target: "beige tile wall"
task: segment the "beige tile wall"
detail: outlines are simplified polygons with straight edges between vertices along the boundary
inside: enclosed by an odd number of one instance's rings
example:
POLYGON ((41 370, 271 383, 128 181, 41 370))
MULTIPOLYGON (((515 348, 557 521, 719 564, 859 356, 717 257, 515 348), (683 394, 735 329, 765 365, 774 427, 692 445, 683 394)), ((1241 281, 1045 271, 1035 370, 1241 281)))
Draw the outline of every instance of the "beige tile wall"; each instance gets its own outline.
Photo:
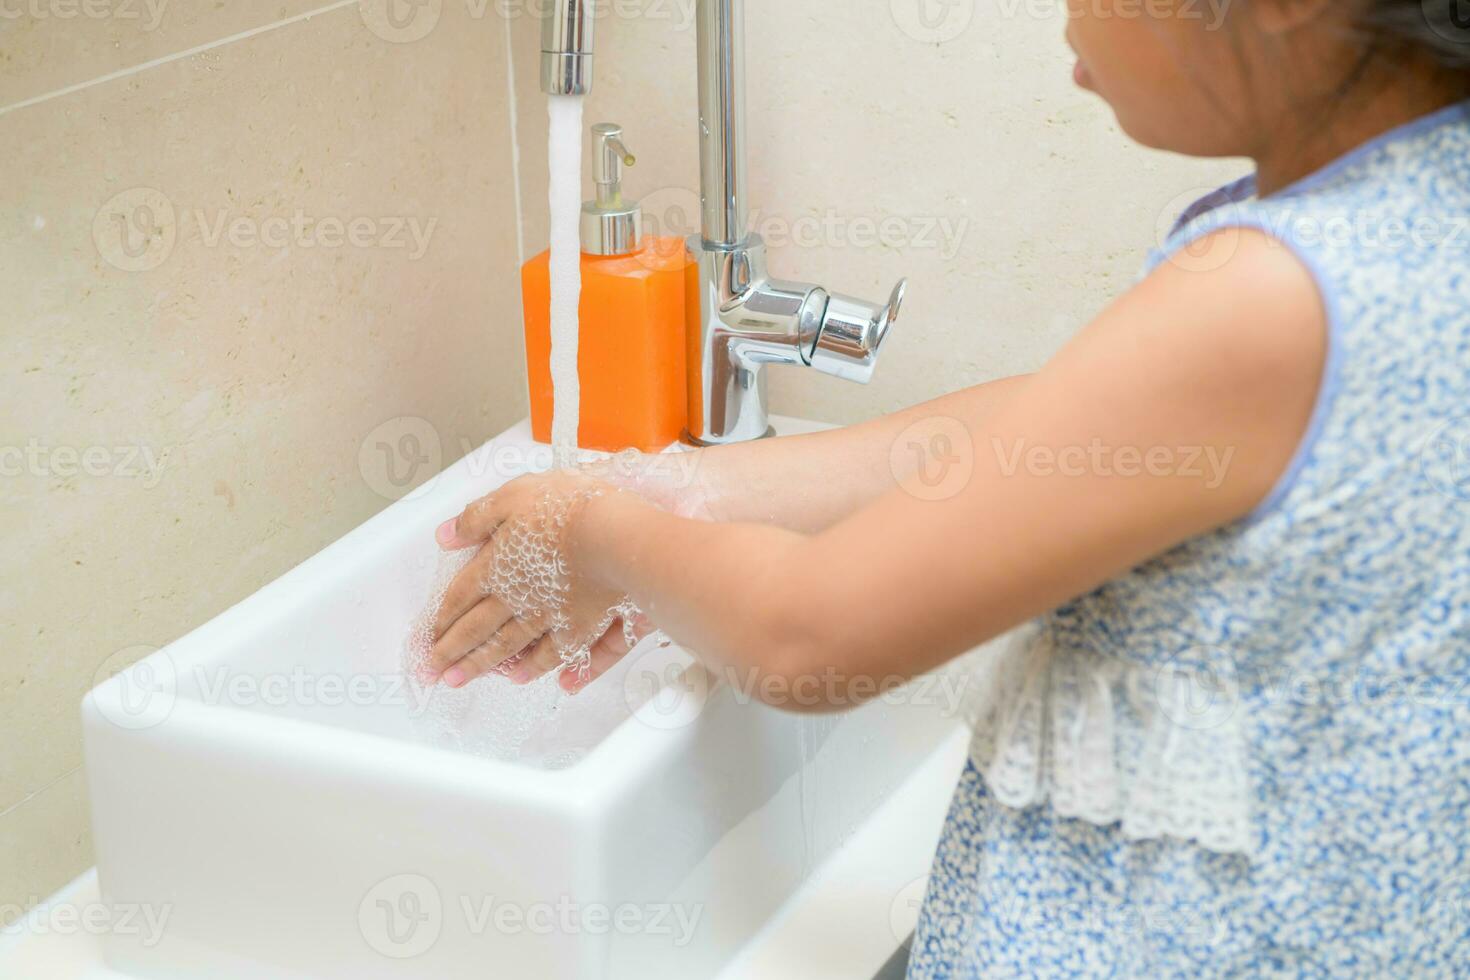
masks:
MULTIPOLYGON (((534 82, 538 0, 438 0, 390 10, 387 1, 108 0, 108 17, 0 17, 0 830, 0 905, 44 895, 90 863, 76 703, 95 678, 178 636, 283 572, 524 412, 516 259, 545 245, 545 110, 534 82), (512 54, 517 97, 507 95, 512 54)), ((872 387, 864 389, 803 372, 777 372, 777 409, 835 421, 855 419, 974 382, 1034 367, 1126 282, 1180 196, 1239 171, 1239 165, 1188 162, 1131 148, 1093 98, 1073 91, 1058 13, 1045 4, 933 4, 930 0, 756 1, 749 4, 751 195, 780 273, 879 298, 901 273, 913 277, 909 307, 872 387)), ((697 200, 692 0, 609 0, 601 6, 598 81, 587 118, 620 120, 640 161, 628 180, 658 228, 686 227, 697 200)), ((30 0, 4 9, 72 10, 72 0, 30 0)))
POLYGON ((416 41, 351 2, 186 56, 48 98, 49 91, 301 14, 308 4, 170 0, 158 31, 142 39, 131 22, 0 20, 0 578, 0 906, 45 895, 91 863, 78 720, 78 700, 101 670, 113 670, 222 611, 356 525, 431 472, 524 414, 524 386, 516 300, 516 240, 504 21, 446 2, 432 32, 416 41))
POLYGON ((243 3, 215 3, 172 0, 9 0, 0 10, 0 39, 0 106, 7 106, 85 83, 249 31, 261 29, 330 5, 322 0, 255 0, 243 3))

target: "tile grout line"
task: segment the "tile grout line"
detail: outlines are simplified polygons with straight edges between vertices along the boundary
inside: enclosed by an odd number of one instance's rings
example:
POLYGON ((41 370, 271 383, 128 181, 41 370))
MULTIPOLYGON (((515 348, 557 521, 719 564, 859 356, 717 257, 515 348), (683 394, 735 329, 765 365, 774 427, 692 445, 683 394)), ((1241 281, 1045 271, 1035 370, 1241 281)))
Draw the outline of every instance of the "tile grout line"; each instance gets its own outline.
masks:
MULTIPOLYGON (((520 296, 521 274, 526 262, 525 253, 524 222, 520 165, 520 153, 514 58, 514 46, 512 36, 512 18, 504 18, 507 73, 506 79, 509 108, 509 121, 511 133, 511 163, 514 211, 516 224, 517 265, 513 279, 516 285, 515 294, 520 296)), ((527 384, 526 392, 525 411, 530 412, 530 392, 527 384)))
POLYGON ((525 265, 524 225, 520 168, 520 159, 518 129, 518 110, 516 92, 514 57, 511 26, 511 17, 504 19, 507 63, 507 90, 509 106, 509 119, 511 134, 511 165, 517 240, 518 269, 525 265))
POLYGON ((356 6, 361 0, 336 0, 336 2, 275 22, 253 28, 190 48, 39 95, 0 108, 0 116, 116 80, 262 34, 298 22, 351 5, 356 6))
POLYGON ((83 768, 82 764, 78 764, 41 787, 0 812, 1 819, 19 809, 83 768))

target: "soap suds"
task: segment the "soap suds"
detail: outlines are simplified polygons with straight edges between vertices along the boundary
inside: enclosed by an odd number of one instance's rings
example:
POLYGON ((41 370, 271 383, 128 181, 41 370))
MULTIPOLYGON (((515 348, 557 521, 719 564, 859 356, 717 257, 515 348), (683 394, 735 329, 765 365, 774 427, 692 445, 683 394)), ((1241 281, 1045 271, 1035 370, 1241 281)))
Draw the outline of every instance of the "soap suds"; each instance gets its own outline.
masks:
MULTIPOLYGON (((616 680, 586 686, 574 698, 562 689, 556 678, 564 670, 586 671, 592 644, 619 620, 630 651, 637 643, 638 609, 626 600, 608 609, 590 629, 574 631, 567 616, 571 587, 558 535, 564 530, 573 502, 548 498, 529 515, 500 528, 494 540, 495 553, 482 586, 526 622, 547 624, 562 666, 523 686, 502 676, 518 662, 515 657, 457 690, 436 682, 429 664, 436 622, 450 584, 479 553, 474 547, 440 555, 428 603, 410 630, 403 652, 404 671, 413 696, 406 703, 423 707, 411 719, 418 735, 428 742, 502 760, 553 769, 573 765, 638 706, 629 701, 624 685, 616 680)), ((657 636, 650 642, 667 643, 657 636)))
POLYGON ((575 628, 571 618, 572 584, 565 557, 565 536, 570 522, 588 502, 602 495, 602 490, 588 487, 561 496, 547 491, 530 511, 514 518, 496 530, 489 569, 480 591, 502 602, 518 622, 545 625, 564 667, 584 673, 589 665, 591 647, 619 617, 631 622, 638 614, 637 607, 625 599, 606 610, 592 627, 575 628))
MULTIPOLYGON (((471 548, 440 555, 427 606, 412 626, 405 647, 405 671, 414 696, 407 703, 423 706, 412 718, 418 736, 430 743, 500 760, 550 769, 566 768, 581 760, 612 728, 626 719, 636 705, 629 704, 622 683, 591 685, 573 699, 558 685, 556 670, 528 685, 515 685, 502 677, 484 676, 457 690, 441 684, 429 685, 425 680, 434 637, 434 625, 451 581, 472 561, 479 549, 471 548)), ((558 594, 558 586, 545 586, 542 596, 558 594)))

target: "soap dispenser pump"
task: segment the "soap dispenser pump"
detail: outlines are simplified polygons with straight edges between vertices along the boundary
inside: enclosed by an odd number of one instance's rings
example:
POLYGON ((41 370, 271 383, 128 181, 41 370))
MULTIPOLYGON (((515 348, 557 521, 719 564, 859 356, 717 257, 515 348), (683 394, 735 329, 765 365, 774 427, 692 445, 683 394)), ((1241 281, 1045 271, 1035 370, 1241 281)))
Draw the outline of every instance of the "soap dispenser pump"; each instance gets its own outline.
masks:
POLYGON ((604 257, 631 254, 637 251, 642 238, 642 210, 638 201, 625 201, 622 191, 623 166, 635 166, 636 159, 624 146, 622 126, 610 123, 599 123, 592 127, 593 178, 595 189, 595 200, 584 202, 581 214, 581 247, 585 254, 604 257))
MULTIPOLYGON (((579 306, 578 369, 581 390, 578 441, 580 448, 615 452, 626 449, 656 452, 679 440, 687 421, 687 348, 691 316, 697 317, 696 267, 681 239, 643 236, 641 205, 623 195, 624 168, 635 164, 618 124, 600 123, 592 127, 592 173, 596 196, 583 204, 580 229, 582 291, 579 306)), ((524 317, 533 435, 540 442, 550 441, 552 406, 549 250, 528 261, 522 271, 524 317)))

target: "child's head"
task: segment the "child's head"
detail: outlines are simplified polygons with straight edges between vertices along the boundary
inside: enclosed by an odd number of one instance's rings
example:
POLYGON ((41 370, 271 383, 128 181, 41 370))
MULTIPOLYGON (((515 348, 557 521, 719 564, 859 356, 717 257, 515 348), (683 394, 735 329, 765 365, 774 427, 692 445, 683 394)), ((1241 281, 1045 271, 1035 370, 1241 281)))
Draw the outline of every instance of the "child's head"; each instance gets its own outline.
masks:
POLYGON ((1432 86, 1454 93, 1470 91, 1470 5, 1464 0, 1069 0, 1068 39, 1079 55, 1078 81, 1108 101, 1128 135, 1147 145, 1203 156, 1257 156, 1261 143, 1305 125, 1321 122, 1350 100, 1388 85, 1432 86))

